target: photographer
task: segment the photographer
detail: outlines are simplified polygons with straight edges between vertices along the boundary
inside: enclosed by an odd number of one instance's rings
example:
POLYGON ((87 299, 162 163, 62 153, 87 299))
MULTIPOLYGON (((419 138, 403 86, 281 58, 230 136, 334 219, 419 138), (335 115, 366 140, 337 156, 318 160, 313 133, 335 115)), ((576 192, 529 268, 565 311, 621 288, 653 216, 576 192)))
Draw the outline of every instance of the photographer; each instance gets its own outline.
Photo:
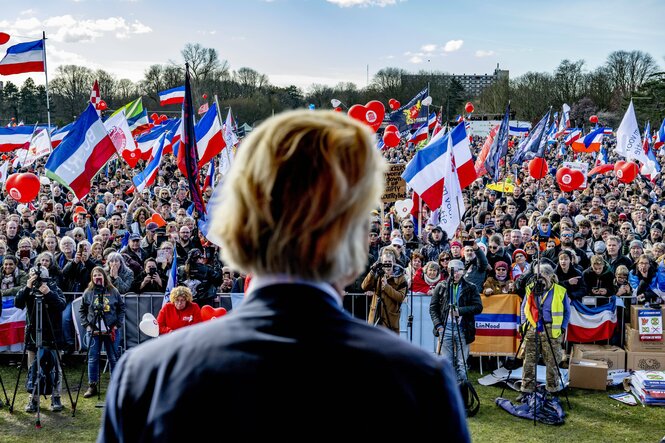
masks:
POLYGON ((465 270, 464 265, 460 260, 452 260, 448 265, 450 277, 436 286, 430 302, 430 314, 434 327, 434 335, 438 337, 443 333, 442 346, 445 355, 452 361, 459 381, 466 380, 466 366, 464 358, 468 358, 469 346, 475 339, 475 315, 481 313, 483 308, 478 288, 464 277, 465 270), (455 354, 455 361, 451 360, 455 354))
POLYGON ((536 354, 542 355, 546 365, 546 389, 549 393, 559 391, 559 384, 557 367, 562 358, 562 350, 561 346, 570 317, 570 301, 565 288, 557 283, 557 278, 554 270, 551 266, 544 264, 536 264, 525 288, 525 296, 521 305, 521 333, 525 335, 524 342, 525 353, 521 391, 530 393, 535 391, 536 367, 536 354), (546 334, 538 328, 545 328, 546 334), (537 338, 535 329, 539 329, 537 338))
MULTIPOLYGON (((47 268, 39 265, 30 269, 26 285, 17 295, 15 299, 15 307, 20 309, 25 308, 27 312, 25 329, 26 337, 25 341, 28 354, 28 367, 32 368, 33 363, 37 349, 36 336, 36 325, 35 298, 42 297, 42 347, 54 351, 60 348, 63 344, 62 333, 62 312, 65 308, 66 304, 64 296, 53 280, 49 278, 49 273, 47 268)), ((60 398, 61 386, 60 367, 57 363, 58 359, 54 357, 57 375, 54 381, 51 397, 51 410, 57 412, 63 409, 60 398)), ((37 412, 37 399, 31 393, 25 412, 37 412)))
POLYGON ((387 246, 382 251, 380 260, 373 265, 361 285, 366 294, 372 296, 368 323, 381 325, 399 334, 399 325, 401 304, 406 297, 407 283, 401 269, 396 267, 398 253, 393 247, 387 246))
POLYGON ((138 277, 134 279, 134 283, 132 288, 133 292, 140 293, 161 292, 165 292, 167 280, 165 276, 159 272, 156 260, 152 258, 148 258, 144 264, 144 271, 138 277))
POLYGON ((178 281, 189 288, 193 294, 193 300, 201 307, 208 305, 212 306, 218 288, 224 280, 220 269, 206 265, 205 262, 206 258, 199 249, 192 249, 189 253, 185 265, 178 268, 178 281))
POLYGON ((89 386, 83 397, 90 398, 98 393, 97 385, 99 378, 99 358, 103 342, 112 372, 114 370, 117 359, 117 351, 115 345, 115 332, 124 323, 125 309, 125 304, 119 293, 102 267, 96 266, 92 270, 90 283, 83 294, 82 302, 79 312, 82 327, 86 329, 86 338, 88 342, 88 374, 89 386))

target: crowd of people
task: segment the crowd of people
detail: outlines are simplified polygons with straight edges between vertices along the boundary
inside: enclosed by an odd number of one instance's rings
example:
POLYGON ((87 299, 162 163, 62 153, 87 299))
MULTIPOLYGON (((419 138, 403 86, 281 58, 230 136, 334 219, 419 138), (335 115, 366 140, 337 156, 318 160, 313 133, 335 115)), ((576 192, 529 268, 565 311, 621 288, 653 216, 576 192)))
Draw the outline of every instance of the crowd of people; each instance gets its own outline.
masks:
MULTIPOLYGON (((556 280, 572 301, 592 296, 600 306, 614 295, 627 297, 626 304, 658 301, 665 290, 665 244, 663 240, 665 210, 660 176, 651 181, 640 175, 630 184, 620 182, 612 172, 587 177, 586 188, 570 192, 561 191, 553 175, 565 159, 596 164, 595 155, 569 153, 562 155, 556 143, 546 151, 551 173, 539 181, 529 176, 526 165, 502 167, 502 179, 509 177, 515 189, 508 193, 487 189, 488 179, 484 175, 463 191, 466 208, 461 224, 450 237, 431 217, 431 210, 423 204, 418 217, 399 218, 393 203, 372 212, 367 243, 369 255, 366 268, 345 291, 371 297, 347 297, 343 305, 355 315, 399 333, 400 308, 409 292, 432 296, 432 327, 435 335, 452 333, 442 320, 441 294, 463 279, 459 307, 464 342, 460 343, 460 351, 473 340, 473 315, 483 310, 476 296, 515 293, 524 298, 526 287, 519 282, 532 273, 535 259, 552 267, 556 280)), ((61 313, 52 317, 65 354, 76 348, 72 299, 84 295, 79 319, 88 333, 87 344, 92 352, 104 344, 113 370, 117 354, 116 329, 122 327, 124 313, 123 294, 165 293, 174 259, 177 267, 177 283, 189 292, 173 291, 169 311, 160 313, 159 326, 162 334, 200 320, 199 308, 219 303, 218 293, 244 293, 251 277, 223 263, 217 246, 204 237, 199 229, 186 178, 181 175, 171 156, 164 158, 154 187, 131 194, 133 170, 118 159, 94 179, 88 195, 81 201, 55 181, 45 181, 43 161, 15 171, 30 171, 44 178, 38 199, 30 205, 19 204, 3 190, 0 205, 0 259, 2 263, 1 296, 16 300, 16 307, 30 306, 24 294, 34 292, 34 278, 28 275, 38 265, 49 283, 36 289, 58 300, 48 307, 61 313), (104 325, 95 324, 91 315, 104 311, 104 325)), ((415 146, 404 144, 381 153, 389 163, 407 162, 416 152, 415 146)), ((89 359, 89 388, 85 396, 95 396, 99 361, 89 359)), ((477 136, 471 139, 472 153, 476 156, 485 139, 477 136)), ((617 160, 612 151, 614 140, 607 136, 611 162, 617 160)), ((203 199, 209 199, 213 189, 206 187, 203 199)), ((510 163, 512 149, 503 161, 510 163)), ((203 185, 204 169, 199 184, 203 185)))

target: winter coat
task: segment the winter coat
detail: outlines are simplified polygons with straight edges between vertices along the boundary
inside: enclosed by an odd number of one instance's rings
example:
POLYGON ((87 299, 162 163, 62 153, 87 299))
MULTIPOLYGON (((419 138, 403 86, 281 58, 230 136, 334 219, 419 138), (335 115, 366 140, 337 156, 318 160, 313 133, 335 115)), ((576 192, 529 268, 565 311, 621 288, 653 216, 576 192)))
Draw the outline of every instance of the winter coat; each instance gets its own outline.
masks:
POLYGON ((559 284, 565 288, 568 295, 571 300, 576 300, 581 301, 583 297, 587 295, 587 289, 581 271, 573 265, 571 264, 567 272, 563 271, 560 266, 556 266, 556 274, 559 281, 559 284), (568 281, 573 278, 578 278, 577 284, 573 285, 568 281))
MULTIPOLYGON (((56 283, 52 280, 46 283, 50 290, 47 294, 43 295, 42 312, 42 342, 44 347, 55 348, 59 349, 63 346, 62 323, 62 312, 66 306, 65 297, 56 283)), ((36 350, 36 321, 34 307, 37 293, 41 294, 36 287, 30 288, 24 286, 17 294, 15 300, 15 307, 21 309, 26 307, 26 319, 27 349, 32 351, 36 350)))
POLYGON ((96 288, 90 289, 86 289, 83 294, 82 301, 79 311, 79 315, 81 322, 83 328, 91 327, 93 331, 99 330, 99 319, 98 314, 102 315, 101 320, 102 331, 105 327, 109 330, 114 327, 120 327, 124 322, 126 306, 117 289, 114 288, 109 291, 105 288, 96 288))
POLYGON ((479 292, 486 278, 486 272, 488 264, 485 253, 479 248, 475 251, 476 255, 475 259, 468 261, 464 260, 465 270, 464 278, 470 283, 474 284, 479 292))
POLYGON ((378 315, 379 324, 391 330, 396 333, 399 333, 399 324, 401 308, 402 303, 406 297, 407 285, 406 279, 403 275, 399 274, 387 278, 388 285, 381 284, 382 279, 377 276, 373 271, 370 271, 362 282, 362 289, 366 291, 370 290, 374 292, 370 305, 370 312, 368 318, 368 323, 375 324, 378 315), (379 297, 381 300, 381 306, 379 308, 379 297))
MULTIPOLYGON (((483 308, 478 289, 475 285, 462 278, 459 283, 461 286, 459 290, 458 309, 460 315, 462 319, 460 325, 463 329, 467 345, 471 343, 475 340, 476 327, 475 329, 475 315, 481 313, 483 308)), ((438 328, 443 326, 444 322, 449 311, 449 301, 451 290, 451 278, 440 283, 435 287, 433 295, 430 302, 430 314, 434 327, 434 335, 438 335, 438 328)))
POLYGON ((586 269, 583 273, 583 277, 588 294, 588 296, 595 296, 597 301, 597 307, 608 303, 610 297, 616 293, 616 289, 614 283, 614 276, 610 271, 609 267, 605 265, 600 275, 595 272, 592 268, 586 269), (605 296, 597 295, 593 294, 591 290, 595 288, 600 288, 608 290, 605 296))
MULTIPOLYGON (((129 267, 125 266, 121 266, 119 270, 118 277, 116 278, 109 277, 111 279, 111 283, 115 286, 120 294, 124 294, 130 291, 134 278, 134 273, 129 267)), ((103 267, 108 274, 109 270, 108 266, 103 267)))

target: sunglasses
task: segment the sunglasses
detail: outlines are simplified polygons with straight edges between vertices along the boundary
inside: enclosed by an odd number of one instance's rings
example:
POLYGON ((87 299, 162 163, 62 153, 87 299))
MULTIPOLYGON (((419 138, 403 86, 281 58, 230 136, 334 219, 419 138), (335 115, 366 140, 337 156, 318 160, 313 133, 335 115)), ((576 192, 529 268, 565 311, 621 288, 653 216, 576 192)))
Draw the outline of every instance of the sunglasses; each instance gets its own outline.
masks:
POLYGON ((491 250, 495 250, 498 249, 498 246, 492 245, 491 244, 488 248, 491 250))

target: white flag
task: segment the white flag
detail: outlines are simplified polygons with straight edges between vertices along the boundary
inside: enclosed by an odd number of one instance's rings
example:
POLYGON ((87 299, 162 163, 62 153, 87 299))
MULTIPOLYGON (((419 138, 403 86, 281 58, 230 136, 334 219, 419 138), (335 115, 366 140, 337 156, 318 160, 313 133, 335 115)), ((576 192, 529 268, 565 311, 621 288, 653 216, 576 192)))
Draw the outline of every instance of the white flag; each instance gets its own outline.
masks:
POLYGON ((137 149, 135 142, 128 125, 124 110, 112 116, 105 121, 104 125, 115 148, 118 156, 121 156, 123 151, 127 150, 129 151, 133 151, 137 149))
POLYGON ((631 101, 628 108, 617 131, 617 143, 614 151, 619 155, 625 157, 628 161, 637 159, 643 163, 647 163, 648 159, 642 148, 642 141, 639 128, 637 122, 632 100, 631 101))
POLYGON ((226 120, 224 126, 223 138, 224 138, 227 147, 231 147, 236 145, 239 141, 234 131, 234 126, 231 108, 229 109, 226 120))
POLYGON ((5 183, 7 179, 8 171, 9 161, 5 161, 0 168, 0 183, 5 183))
POLYGON ((453 137, 449 137, 448 141, 448 145, 443 164, 444 178, 444 191, 439 216, 439 225, 448 235, 448 239, 453 237, 461 222, 461 217, 465 211, 464 202, 458 175, 453 164, 453 143, 452 141, 453 137))

